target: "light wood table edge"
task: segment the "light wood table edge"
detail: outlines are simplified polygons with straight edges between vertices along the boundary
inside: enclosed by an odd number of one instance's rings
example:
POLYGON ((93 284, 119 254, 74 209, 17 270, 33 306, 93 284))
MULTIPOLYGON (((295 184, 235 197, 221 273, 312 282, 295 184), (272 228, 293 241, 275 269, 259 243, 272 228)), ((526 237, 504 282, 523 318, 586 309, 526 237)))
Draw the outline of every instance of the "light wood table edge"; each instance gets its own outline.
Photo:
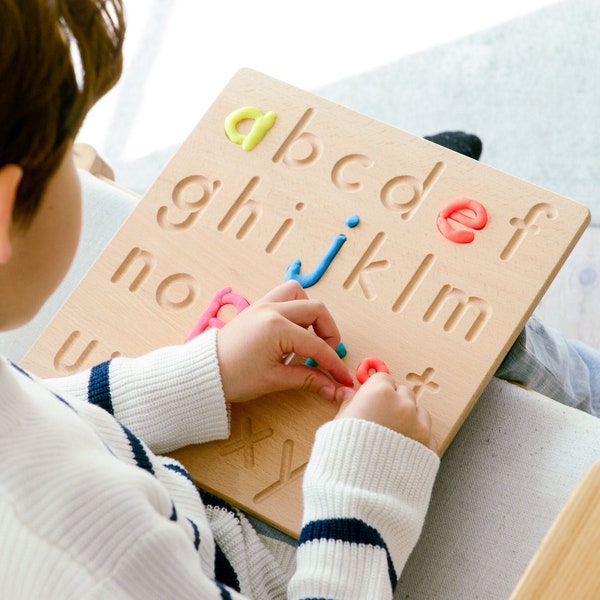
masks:
POLYGON ((567 598, 580 600, 600 598, 600 460, 596 460, 572 493, 547 533, 510 597, 511 600, 563 599, 567 598))

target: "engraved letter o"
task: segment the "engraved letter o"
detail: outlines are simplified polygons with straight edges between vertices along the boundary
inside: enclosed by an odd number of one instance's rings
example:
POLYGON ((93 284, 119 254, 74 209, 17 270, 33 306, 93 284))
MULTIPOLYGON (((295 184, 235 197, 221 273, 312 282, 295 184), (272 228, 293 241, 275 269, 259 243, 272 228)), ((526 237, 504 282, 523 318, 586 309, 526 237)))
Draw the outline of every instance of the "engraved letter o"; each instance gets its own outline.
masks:
POLYGON ((156 292, 156 302, 162 308, 182 309, 188 307, 194 300, 196 296, 196 281, 189 275, 184 273, 180 273, 166 277, 158 286, 156 292), (183 286, 185 294, 182 297, 176 288, 175 293, 171 291, 171 296, 176 295, 180 297, 176 299, 169 298, 169 291, 175 287, 181 289, 183 286))

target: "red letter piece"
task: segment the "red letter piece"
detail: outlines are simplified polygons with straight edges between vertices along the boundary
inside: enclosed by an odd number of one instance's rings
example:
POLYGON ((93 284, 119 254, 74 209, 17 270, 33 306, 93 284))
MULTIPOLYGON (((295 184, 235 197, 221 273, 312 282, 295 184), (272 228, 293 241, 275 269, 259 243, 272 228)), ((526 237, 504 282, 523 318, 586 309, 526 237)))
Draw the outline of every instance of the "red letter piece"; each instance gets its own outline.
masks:
POLYGON ((475 200, 467 198, 459 198, 451 202, 441 209, 437 217, 437 225, 438 229, 443 236, 450 241, 457 243, 471 243, 474 239, 474 232, 467 230, 455 229, 450 225, 449 220, 453 220, 465 226, 475 230, 481 230, 487 225, 487 213, 483 205, 475 200), (460 212, 462 208, 472 212, 473 216, 460 212))
POLYGON ((359 364, 356 370, 356 377, 360 384, 362 384, 372 375, 371 371, 378 372, 389 373, 389 370, 384 361, 376 357, 369 357, 362 360, 359 364))
POLYGON ((249 305, 249 302, 239 294, 233 293, 231 287, 226 287, 216 292, 208 307, 202 314, 185 341, 189 341, 210 327, 222 328, 226 323, 217 317, 219 310, 226 305, 231 305, 235 307, 237 315, 249 305))

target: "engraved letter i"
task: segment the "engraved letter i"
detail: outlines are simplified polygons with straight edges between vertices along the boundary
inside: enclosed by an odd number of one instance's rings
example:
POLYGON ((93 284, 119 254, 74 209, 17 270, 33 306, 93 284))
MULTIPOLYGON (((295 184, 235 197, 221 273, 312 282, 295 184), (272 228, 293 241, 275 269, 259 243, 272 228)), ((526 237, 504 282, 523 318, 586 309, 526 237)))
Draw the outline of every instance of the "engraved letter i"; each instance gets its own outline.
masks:
MULTIPOLYGON (((285 281, 293 279, 299 282, 304 289, 317 283, 321 278, 347 239, 345 235, 340 234, 335 236, 326 252, 318 263, 314 270, 304 275, 300 274, 301 264, 301 259, 295 259, 289 266, 285 274, 285 281)), ((346 218, 346 225, 351 228, 355 227, 361 221, 357 215, 346 218)))

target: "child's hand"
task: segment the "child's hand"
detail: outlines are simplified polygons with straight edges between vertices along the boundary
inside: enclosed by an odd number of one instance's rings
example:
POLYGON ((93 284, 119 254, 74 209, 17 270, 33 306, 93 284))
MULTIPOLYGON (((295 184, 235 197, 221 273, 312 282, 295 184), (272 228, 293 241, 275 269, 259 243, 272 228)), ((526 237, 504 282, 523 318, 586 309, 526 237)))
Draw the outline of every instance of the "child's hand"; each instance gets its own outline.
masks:
POLYGON ((349 388, 341 387, 336 392, 336 399, 341 405, 335 418, 356 418, 371 421, 400 433, 423 444, 432 450, 436 452, 437 444, 431 430, 431 418, 427 410, 418 406, 413 391, 403 385, 397 386, 390 375, 383 373, 375 373, 366 381, 358 391, 349 388))
POLYGON ((264 297, 241 312, 218 332, 217 346, 225 399, 230 402, 246 401, 271 392, 294 389, 301 389, 319 393, 329 399, 333 398, 337 385, 353 386, 352 375, 335 351, 340 339, 337 327, 331 315, 321 302, 309 299, 302 287, 296 281, 289 281, 273 290, 264 297), (292 352, 304 357, 312 357, 324 371, 330 372, 332 379, 319 369, 303 365, 285 365, 285 358, 292 352))

